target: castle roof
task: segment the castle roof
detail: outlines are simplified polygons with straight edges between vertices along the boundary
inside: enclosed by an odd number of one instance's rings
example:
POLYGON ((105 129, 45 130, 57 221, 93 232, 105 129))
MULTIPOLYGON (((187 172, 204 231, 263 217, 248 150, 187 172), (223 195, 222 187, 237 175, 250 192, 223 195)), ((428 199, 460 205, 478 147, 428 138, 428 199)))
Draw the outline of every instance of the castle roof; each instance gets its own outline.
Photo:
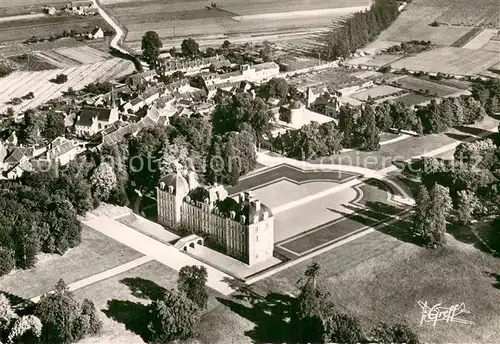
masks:
POLYGON ((159 184, 164 183, 166 189, 170 186, 174 187, 173 188, 173 192, 176 194, 181 195, 188 195, 189 191, 190 191, 188 182, 187 181, 180 173, 172 173, 160 179, 159 184))

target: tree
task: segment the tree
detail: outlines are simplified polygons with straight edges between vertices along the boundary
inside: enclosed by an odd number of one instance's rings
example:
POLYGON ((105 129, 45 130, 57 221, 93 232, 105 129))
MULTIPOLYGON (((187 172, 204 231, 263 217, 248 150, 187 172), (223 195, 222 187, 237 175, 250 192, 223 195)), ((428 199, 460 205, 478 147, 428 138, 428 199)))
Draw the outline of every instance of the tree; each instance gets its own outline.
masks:
POLYGON ((222 48, 225 49, 229 49, 230 45, 231 47, 231 42, 227 40, 225 40, 222 45, 222 48))
POLYGON ((9 273, 15 267, 15 263, 13 255, 13 253, 10 249, 2 247, 0 247, 0 276, 3 276, 9 273))
POLYGON ((0 332, 5 333, 8 331, 11 325, 18 317, 12 308, 10 302, 7 298, 2 292, 0 295, 0 332))
POLYGON ((421 188, 418 197, 416 201, 415 210, 413 217, 413 230, 423 241, 425 245, 431 248, 444 245, 445 241, 446 225, 446 217, 453 208, 451 198, 449 194, 449 189, 436 183, 429 193, 423 185, 421 188))
POLYGON ((160 53, 160 50, 163 46, 161 40, 156 32, 152 31, 147 31, 142 38, 141 48, 144 57, 148 62, 152 64, 156 64, 160 53))
POLYGON ((198 266, 193 265, 193 266, 183 266, 179 272, 178 283, 178 290, 183 293, 184 293, 186 297, 195 303, 200 309, 204 309, 207 307, 208 295, 205 285, 207 280, 208 274, 206 268, 203 266, 198 266))
POLYGON ((102 200, 106 200, 109 198, 111 190, 117 186, 117 178, 115 173, 113 169, 107 162, 102 162, 94 171, 90 179, 90 182, 92 187, 93 193, 98 199, 102 200))
POLYGON ((477 209, 479 205, 479 201, 474 193, 466 190, 462 190, 458 192, 456 216, 457 221, 462 224, 465 225, 469 224, 473 219, 473 212, 477 209))
POLYGON ((152 338, 154 342, 163 343, 178 340, 186 340, 195 337, 200 320, 200 311, 196 304, 182 294, 172 290, 167 290, 163 300, 156 300, 149 306, 150 322, 148 326, 152 334, 152 338))
POLYGON ((48 140, 51 141, 60 136, 64 136, 65 130, 64 116, 61 112, 50 111, 47 115, 45 122, 44 128, 42 132, 43 136, 48 140))
POLYGON ((38 343, 42 333, 42 324, 39 318, 33 315, 26 315, 17 319, 14 324, 8 336, 7 341, 9 343, 38 343))
POLYGON ((80 324, 85 324, 81 328, 81 333, 92 335, 97 335, 101 331, 103 323, 100 319, 94 304, 90 299, 85 298, 81 306, 80 324))
POLYGON ((455 150, 454 157, 456 161, 460 161, 464 163, 471 164, 476 167, 489 169, 495 164, 496 160, 496 155, 497 147, 494 143, 492 139, 486 139, 470 142, 464 142, 459 145, 455 150))
POLYGON ((355 142, 355 116, 356 116, 354 108, 349 105, 341 106, 338 117, 339 122, 338 127, 339 131, 343 134, 343 138, 342 145, 345 147, 352 147, 355 142))
POLYGON ((43 327, 41 338, 43 342, 50 343, 70 343, 80 338, 76 336, 73 330, 79 315, 79 306, 73 295, 68 290, 63 280, 59 280, 55 287, 54 293, 43 295, 35 308, 35 315, 41 320, 43 327))
POLYGON ((260 96, 266 99, 272 98, 285 99, 288 94, 289 86, 284 78, 273 78, 264 85, 259 89, 260 96))
POLYGON ((62 74, 59 74, 53 79, 51 81, 58 84, 62 84, 68 81, 68 79, 67 75, 60 73, 62 74))
POLYGON ((163 151, 161 176, 167 175, 173 173, 180 172, 184 175, 187 175, 187 173, 195 170, 194 164, 192 159, 192 155, 189 150, 185 141, 180 137, 174 139, 174 143, 166 144, 163 151))
POLYGON ((205 52, 205 56, 208 57, 212 57, 216 56, 216 53, 214 49, 210 47, 206 48, 205 52))
POLYGON ((356 344, 365 341, 365 337, 362 330, 358 319, 352 315, 344 314, 334 314, 326 319, 328 332, 327 337, 327 341, 330 342, 352 344, 356 344))
POLYGON ((290 325, 294 332, 294 337, 295 341, 305 343, 311 342, 314 343, 325 341, 324 334, 324 330, 322 314, 322 306, 325 302, 325 296, 318 288, 316 279, 320 271, 320 267, 318 263, 312 263, 307 268, 303 277, 299 279, 297 283, 300 289, 299 294, 292 304, 290 325))
POLYGON ((359 126, 361 127, 363 132, 361 138, 361 148, 367 151, 375 151, 379 149, 380 145, 380 138, 379 131, 377 127, 376 122, 375 111, 371 106, 367 106, 362 110, 361 115, 361 122, 359 126))
POLYGON ((260 57, 266 62, 270 61, 271 51, 271 49, 269 45, 264 45, 260 52, 260 57))
POLYGON ((184 39, 181 44, 181 50, 184 56, 190 57, 192 58, 196 57, 199 53, 199 45, 194 39, 190 38, 186 39, 184 39))
POLYGON ((32 111, 27 111, 24 116, 20 127, 19 134, 19 142, 25 144, 34 144, 40 141, 40 136, 41 128, 43 128, 43 124, 41 122, 41 118, 36 114, 32 111))
POLYGON ((371 341, 380 344, 404 343, 409 344, 419 344, 420 342, 417 335, 412 331, 410 327, 405 324, 400 324, 390 325, 383 323, 373 328, 370 334, 371 338, 371 341))
POLYGON ((173 47, 169 49, 169 53, 171 56, 171 57, 175 58, 177 55, 177 49, 174 47, 173 47))

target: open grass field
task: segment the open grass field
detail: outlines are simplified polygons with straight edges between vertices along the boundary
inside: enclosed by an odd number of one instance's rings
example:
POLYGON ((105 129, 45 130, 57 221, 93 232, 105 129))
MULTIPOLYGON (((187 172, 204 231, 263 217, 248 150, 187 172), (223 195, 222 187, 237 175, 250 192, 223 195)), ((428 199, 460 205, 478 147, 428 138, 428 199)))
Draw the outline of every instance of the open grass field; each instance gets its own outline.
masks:
POLYGON ((403 91, 405 91, 400 88, 384 85, 378 85, 367 89, 350 95, 350 97, 354 98, 361 101, 366 101, 369 97, 374 98, 382 97, 386 97, 399 92, 403 91))
POLYGON ((410 90, 412 91, 429 90, 431 94, 436 94, 440 97, 445 97, 460 91, 461 90, 451 87, 440 84, 427 80, 410 76, 406 76, 397 80, 398 86, 404 89, 410 90))
POLYGON ((15 271, 5 276, 0 279, 0 290, 25 298, 31 298, 51 290, 55 283, 62 277, 67 284, 77 281, 133 260, 143 255, 87 227, 84 227, 82 233, 82 243, 77 247, 70 250, 62 256, 56 255, 41 255, 41 259, 35 268, 28 270, 23 270, 15 271))
MULTIPOLYGON (((358 316, 366 328, 374 326, 378 320, 390 323, 407 322, 419 335, 422 342, 443 343, 482 343, 495 342, 500 334, 498 326, 500 319, 500 296, 499 281, 500 260, 492 257, 469 246, 449 238, 448 248, 432 251, 421 248, 413 244, 395 239, 396 231, 407 231, 404 227, 393 228, 391 236, 377 232, 370 234, 316 257, 312 259, 321 265, 322 271, 319 283, 330 292, 336 304, 342 309, 358 316), (471 314, 461 314, 462 318, 473 321, 473 326, 454 323, 438 323, 435 327, 427 325, 419 326, 422 311, 417 301, 427 301, 430 306, 440 303, 445 307, 465 302, 465 307, 471 314)), ((256 283, 256 288, 269 293, 297 293, 296 283, 312 260, 308 260, 256 283)))
MULTIPOLYGON (((449 25, 477 26, 486 27, 493 27, 497 28, 500 27, 500 7, 497 0, 477 0, 473 1, 467 0, 453 0, 453 6, 449 6, 449 8, 436 19, 437 22, 449 25)), ((428 1, 444 4, 450 3, 445 0, 430 0, 428 1)))
MULTIPOLYGON (((151 261, 133 269, 75 291, 75 296, 81 300, 88 297, 94 302, 104 325, 101 334, 96 337, 87 338, 80 343, 88 344, 92 343, 127 344, 145 343, 150 341, 147 327, 148 323, 147 306, 151 301, 161 298, 166 289, 176 289, 178 273, 162 264, 155 261, 151 261)), ((209 290, 208 312, 220 305, 215 297, 216 293, 209 290)), ((223 329, 212 328, 213 333, 223 329)), ((206 324, 205 318, 203 318, 202 325, 206 324)))
POLYGON ((402 58, 402 55, 380 54, 378 55, 368 55, 354 58, 346 61, 345 64, 348 65, 357 65, 380 68, 381 67, 392 63, 402 58))
POLYGON ((41 18, 3 22, 0 23, 0 42, 19 41, 24 41, 34 36, 41 38, 48 38, 55 35, 61 35, 64 30, 73 30, 77 32, 87 32, 92 31, 97 25, 105 30, 111 30, 107 23, 99 16, 51 16, 48 15, 41 18))
POLYGON ((104 324, 102 333, 98 337, 88 338, 83 342, 88 343, 139 343, 143 342, 141 335, 145 329, 143 322, 148 320, 144 313, 148 303, 162 295, 162 290, 176 288, 177 273, 164 265, 155 261, 151 261, 133 269, 75 291, 75 296, 81 300, 88 297, 94 302, 104 324))
POLYGON ((498 30, 494 29, 485 29, 481 31, 478 35, 465 45, 464 44, 463 48, 477 50, 477 49, 481 49, 490 42, 491 38, 492 38, 497 34, 498 30))
POLYGON ((398 69, 406 68, 411 71, 422 71, 432 73, 437 73, 439 72, 447 74, 467 76, 473 76, 479 74, 500 61, 500 56, 495 52, 448 47, 443 47, 431 51, 425 52, 412 56, 406 57, 391 64, 393 68, 398 69))
POLYGON ((13 106, 14 111, 23 111, 29 108, 35 108, 49 100, 57 98, 70 87, 77 91, 90 83, 114 79, 130 74, 136 69, 131 61, 115 58, 107 60, 91 64, 82 65, 65 69, 55 69, 38 72, 21 72, 17 71, 12 73, 6 77, 0 79, 0 112, 3 112, 6 108, 10 106, 9 101, 15 97, 21 97, 29 92, 34 92, 35 99, 25 101, 19 105, 13 106), (61 84, 57 84, 50 81, 52 78, 61 73, 68 75, 68 82, 61 84), (6 87, 6 85, 16 85, 14 86, 6 87))
POLYGON ((410 106, 424 103, 429 101, 433 98, 420 95, 414 93, 410 93, 396 99, 397 102, 401 102, 406 104, 410 106))
POLYGON ((61 7, 65 6, 69 2, 66 0, 50 0, 46 1, 42 0, 3 0, 0 4, 0 17, 4 17, 24 14, 28 14, 34 12, 41 12, 45 5, 57 7, 61 7))
POLYGON ((212 36, 225 35, 232 36, 242 34, 256 34, 266 32, 280 32, 284 30, 300 29, 314 27, 327 27, 335 20, 365 8, 370 4, 370 0, 335 0, 331 1, 321 0, 299 0, 288 3, 284 8, 282 1, 272 0, 262 0, 249 2, 241 0, 227 0, 217 3, 217 8, 210 8, 210 2, 203 0, 194 0, 190 1, 172 0, 167 2, 156 0, 135 2, 127 1, 104 0, 103 4, 120 23, 126 27, 128 32, 126 38, 127 42, 138 42, 146 30, 154 30, 163 38, 194 36, 212 36))

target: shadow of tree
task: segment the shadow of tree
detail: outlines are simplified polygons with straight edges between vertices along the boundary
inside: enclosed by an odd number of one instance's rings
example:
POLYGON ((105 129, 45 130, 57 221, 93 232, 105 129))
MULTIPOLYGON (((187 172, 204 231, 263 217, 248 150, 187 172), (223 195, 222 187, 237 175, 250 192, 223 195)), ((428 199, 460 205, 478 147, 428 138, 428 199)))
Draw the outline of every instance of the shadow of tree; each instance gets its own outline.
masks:
POLYGON ((252 340, 258 343, 275 343, 294 342, 291 336, 291 329, 288 321, 290 316, 289 311, 293 298, 287 295, 275 293, 271 293, 264 297, 248 295, 235 295, 232 299, 218 298, 218 301, 229 308, 237 314, 247 319, 256 325, 252 330, 245 332, 245 335, 249 336, 252 340), (244 302, 238 301, 243 297, 251 306, 244 305, 244 302))
POLYGON ((134 277, 132 278, 125 278, 119 281, 128 287, 131 291, 134 296, 142 299, 157 300, 162 298, 166 290, 164 287, 160 286, 153 281, 144 279, 139 277, 134 277))
POLYGON ((151 333, 148 328, 149 311, 147 306, 143 304, 130 301, 118 300, 114 299, 107 302, 108 308, 101 311, 109 318, 119 322, 125 325, 126 329, 138 335, 146 342, 151 342, 151 333))
POLYGON ((460 141, 464 141, 473 138, 473 136, 471 135, 458 134, 452 133, 445 133, 445 135, 451 138, 460 141))
POLYGON ((447 226, 447 232, 453 236, 457 240, 464 243, 472 245, 483 252, 496 256, 500 256, 500 238, 497 227, 500 223, 500 221, 486 222, 480 222, 469 225, 451 224, 447 226))
POLYGON ((486 275, 495 279, 495 282, 492 283, 492 286, 497 289, 500 289, 500 274, 495 273, 491 272, 484 271, 484 272, 486 275))
POLYGON ((424 245, 423 241, 412 233, 411 227, 412 225, 410 216, 390 224, 386 224, 382 226, 376 226, 386 222, 390 219, 392 215, 396 214, 404 210, 404 209, 382 202, 368 202, 367 205, 368 210, 351 207, 347 205, 342 205, 355 211, 352 213, 347 213, 334 209, 327 208, 331 211, 343 215, 344 217, 360 223, 367 226, 375 226, 377 231, 391 236, 399 240, 420 246, 424 245))
POLYGON ((464 133, 472 135, 478 135, 476 136, 483 135, 488 135, 495 134, 494 132, 486 130, 480 128, 465 126, 456 126, 454 128, 464 133))

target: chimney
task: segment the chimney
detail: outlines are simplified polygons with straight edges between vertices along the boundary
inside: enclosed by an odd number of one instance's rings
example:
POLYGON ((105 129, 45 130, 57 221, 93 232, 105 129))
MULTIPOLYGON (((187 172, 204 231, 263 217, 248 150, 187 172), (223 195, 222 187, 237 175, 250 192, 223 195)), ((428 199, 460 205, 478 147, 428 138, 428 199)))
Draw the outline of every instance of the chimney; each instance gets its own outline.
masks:
POLYGON ((240 192, 239 195, 239 202, 242 203, 245 201, 245 194, 242 192, 240 192))
POLYGON ((261 207, 261 202, 259 200, 255 200, 253 203, 255 207, 256 212, 257 211, 260 211, 261 207))
POLYGON ((269 218, 269 212, 268 211, 264 211, 263 214, 263 219, 266 220, 269 218))

